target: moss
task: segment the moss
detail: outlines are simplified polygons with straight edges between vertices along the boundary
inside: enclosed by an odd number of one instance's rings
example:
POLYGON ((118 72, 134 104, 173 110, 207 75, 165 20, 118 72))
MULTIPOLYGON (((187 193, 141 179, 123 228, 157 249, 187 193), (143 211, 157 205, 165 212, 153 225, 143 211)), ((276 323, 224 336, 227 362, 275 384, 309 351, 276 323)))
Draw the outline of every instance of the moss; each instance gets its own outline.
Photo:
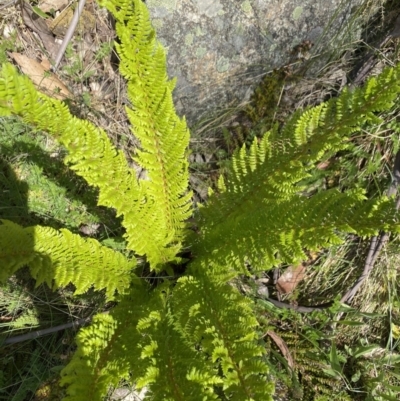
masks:
POLYGON ((278 106, 283 86, 289 82, 294 81, 298 78, 294 76, 290 76, 289 72, 285 66, 280 69, 276 69, 270 74, 265 75, 262 81, 255 90, 248 105, 245 109, 241 117, 243 123, 233 127, 230 127, 230 131, 229 135, 224 135, 225 146, 229 155, 233 150, 245 144, 249 146, 253 141, 255 137, 261 138, 265 132, 273 128, 277 124, 282 125, 281 115, 278 111, 278 106))

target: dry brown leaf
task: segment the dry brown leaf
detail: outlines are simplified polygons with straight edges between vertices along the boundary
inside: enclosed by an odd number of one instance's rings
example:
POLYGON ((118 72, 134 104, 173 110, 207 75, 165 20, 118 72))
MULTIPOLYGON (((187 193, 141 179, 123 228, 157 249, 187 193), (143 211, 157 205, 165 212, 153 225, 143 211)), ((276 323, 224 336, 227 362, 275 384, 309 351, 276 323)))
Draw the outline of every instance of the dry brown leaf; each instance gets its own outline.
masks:
POLYGON ((293 292, 296 287, 300 281, 304 278, 305 274, 306 266, 303 264, 296 266, 289 266, 284 272, 278 280, 276 284, 276 287, 280 294, 287 294, 293 292))
POLYGON ((59 45, 55 43, 55 39, 53 35, 50 31, 44 19, 38 17, 33 11, 31 6, 28 2, 24 1, 23 3, 22 16, 25 25, 31 29, 38 34, 45 48, 49 52, 50 58, 54 59, 58 53, 59 45))
POLYGON ((294 370, 294 361, 289 349, 284 340, 278 335, 274 332, 270 330, 265 333, 275 342, 275 343, 280 350, 283 356, 287 361, 288 362, 288 366, 293 370, 294 370))
POLYGON ((323 170, 327 169, 330 166, 331 162, 332 161, 329 160, 321 162, 316 166, 318 170, 323 170))
POLYGON ((31 59, 24 55, 19 53, 10 53, 11 56, 19 66, 24 74, 30 78, 38 89, 47 95, 61 100, 72 97, 72 95, 67 88, 58 78, 55 74, 51 73, 41 64, 35 60, 31 59))

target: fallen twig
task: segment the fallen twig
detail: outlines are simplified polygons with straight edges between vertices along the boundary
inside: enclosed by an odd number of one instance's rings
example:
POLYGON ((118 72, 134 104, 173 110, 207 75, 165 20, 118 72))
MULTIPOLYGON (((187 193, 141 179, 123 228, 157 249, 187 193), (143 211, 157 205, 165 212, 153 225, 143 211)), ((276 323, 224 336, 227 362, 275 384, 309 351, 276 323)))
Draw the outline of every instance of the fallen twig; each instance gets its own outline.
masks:
POLYGON ((91 321, 91 318, 87 318, 85 319, 80 319, 75 321, 60 325, 48 328, 31 332, 21 335, 12 337, 5 339, 1 345, 8 345, 18 343, 24 341, 30 340, 50 334, 63 330, 71 328, 75 329, 88 323, 91 321))
MULTIPOLYGON (((345 303, 351 301, 351 300, 359 289, 364 281, 368 276, 374 265, 380 252, 385 244, 389 238, 389 233, 381 232, 380 236, 375 236, 372 238, 369 250, 362 274, 352 288, 341 298, 340 302, 345 303)), ((393 170, 393 179, 387 194, 390 198, 390 196, 395 196, 397 192, 397 189, 400 183, 400 151, 398 151, 396 155, 393 170)), ((396 210, 398 210, 400 206, 400 198, 396 204, 396 210)))
POLYGON ((75 12, 68 29, 65 35, 62 43, 55 58, 55 62, 51 69, 52 72, 55 72, 59 66, 59 65, 67 47, 67 46, 71 39, 78 23, 80 16, 82 13, 86 0, 79 0, 78 6, 75 11, 75 12))

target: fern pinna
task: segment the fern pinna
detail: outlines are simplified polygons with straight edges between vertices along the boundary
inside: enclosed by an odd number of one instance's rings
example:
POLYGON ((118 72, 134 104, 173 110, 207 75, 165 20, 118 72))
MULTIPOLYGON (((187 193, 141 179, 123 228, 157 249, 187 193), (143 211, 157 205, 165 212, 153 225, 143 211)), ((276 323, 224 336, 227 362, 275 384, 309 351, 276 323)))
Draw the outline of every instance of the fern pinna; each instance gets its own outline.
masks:
POLYGON ((128 250, 145 257, 154 274, 169 270, 171 263, 183 263, 182 250, 190 248, 193 257, 181 277, 165 280, 155 287, 135 275, 136 260, 104 247, 94 240, 81 238, 64 229, 59 232, 42 227, 21 227, 3 220, 0 231, 2 269, 0 277, 3 281, 21 267, 27 265, 38 283, 46 282, 54 288, 73 283, 78 293, 93 285, 97 289, 105 289, 108 297, 118 302, 108 315, 97 315, 90 326, 81 330, 77 337, 78 350, 72 360, 62 373, 61 383, 67 387, 67 401, 101 400, 111 386, 116 386, 122 378, 148 390, 146 400, 270 400, 274 390, 264 349, 258 342, 257 322, 252 303, 230 283, 233 278, 248 271, 266 269, 284 262, 290 263, 303 259, 305 250, 324 247, 341 241, 340 232, 351 232, 369 236, 380 230, 399 231, 393 199, 367 200, 362 191, 354 190, 343 193, 332 190, 309 197, 303 195, 301 182, 321 159, 346 147, 349 135, 368 123, 377 123, 374 112, 390 108, 399 93, 399 67, 386 70, 379 78, 370 80, 364 89, 344 92, 340 98, 292 116, 282 131, 273 130, 251 145, 250 149, 242 148, 232 159, 228 176, 223 177, 205 205, 194 211, 188 186, 187 152, 189 134, 185 121, 176 116, 171 94, 175 83, 167 79, 164 50, 156 40, 147 9, 141 0, 105 0, 100 2, 114 15, 119 42, 116 47, 120 57, 120 71, 128 83, 128 95, 133 107, 126 109, 134 133, 141 143, 134 160, 149 173, 147 179, 138 179, 121 152, 115 149, 104 131, 71 115, 66 105, 38 92, 27 78, 19 75, 10 64, 3 65, 0 75, 0 113, 17 115, 56 138, 68 152, 65 162, 91 185, 99 189, 98 204, 114 208, 123 219, 128 250), (192 213, 197 229, 193 232, 186 223, 192 213))

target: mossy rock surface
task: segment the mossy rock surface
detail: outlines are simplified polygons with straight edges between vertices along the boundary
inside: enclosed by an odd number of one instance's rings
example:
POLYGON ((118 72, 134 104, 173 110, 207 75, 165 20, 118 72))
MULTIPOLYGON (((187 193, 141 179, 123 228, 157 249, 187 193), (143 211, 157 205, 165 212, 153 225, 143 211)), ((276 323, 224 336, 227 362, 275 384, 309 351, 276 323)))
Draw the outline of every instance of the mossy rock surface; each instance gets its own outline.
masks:
POLYGON ((289 62, 297 45, 306 40, 313 42, 312 54, 328 53, 335 50, 341 41, 349 43, 359 35, 361 24, 366 15, 355 10, 363 1, 344 2, 339 0, 281 0, 201 0, 178 1, 174 0, 147 0, 146 3, 150 11, 153 24, 157 30, 158 37, 168 50, 167 58, 169 74, 178 78, 177 87, 175 91, 175 101, 179 113, 187 116, 190 125, 209 115, 219 107, 226 107, 236 101, 242 101, 250 96, 251 90, 259 81, 263 73, 282 66, 289 62))

